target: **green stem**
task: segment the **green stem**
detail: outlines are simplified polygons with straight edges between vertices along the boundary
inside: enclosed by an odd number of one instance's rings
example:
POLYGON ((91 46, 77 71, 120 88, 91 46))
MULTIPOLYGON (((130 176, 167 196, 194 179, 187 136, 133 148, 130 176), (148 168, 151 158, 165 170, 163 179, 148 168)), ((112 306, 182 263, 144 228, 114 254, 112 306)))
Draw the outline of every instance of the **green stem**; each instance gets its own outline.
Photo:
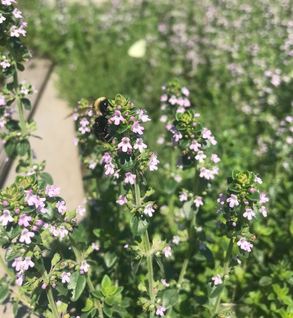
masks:
POLYGON ((18 84, 19 86, 18 80, 17 69, 15 65, 15 71, 13 77, 14 86, 15 94, 18 110, 20 122, 20 126, 22 131, 22 135, 25 136, 27 135, 26 123, 25 122, 24 116, 21 99, 20 100, 19 93, 19 89, 18 84))
MULTIPOLYGON (((196 219, 197 211, 196 211, 190 223, 189 233, 188 248, 186 252, 184 261, 182 265, 181 271, 179 277, 178 283, 181 284, 182 284, 188 266, 189 260, 191 256, 194 243, 193 244, 195 234, 195 230, 194 228, 196 223, 196 219)), ((194 195, 197 195, 198 191, 199 183, 199 172, 196 166, 195 168, 195 172, 194 191, 194 195)))
MULTIPOLYGON (((225 284, 226 278, 226 277, 229 273, 229 267, 232 251, 234 243, 234 238, 231 238, 229 244, 225 260, 223 271, 223 284, 225 284)), ((215 305, 212 311, 212 313, 211 317, 213 317, 216 313, 218 306, 219 306, 223 290, 217 297, 215 305)))
POLYGON ((46 292, 47 296, 51 309, 53 313, 53 317, 55 318, 59 318, 60 317, 58 313, 58 310, 56 304, 54 300, 52 291, 51 286, 50 286, 46 288, 46 292))
MULTIPOLYGON (((155 300, 154 286, 153 275, 153 269, 152 258, 151 249, 148 232, 147 229, 143 235, 143 239, 145 247, 145 251, 147 260, 148 278, 149 288, 149 293, 151 301, 154 302, 155 300)), ((137 207, 138 205, 139 207, 141 203, 140 194, 140 190, 139 185, 136 177, 134 185, 135 198, 137 207)))
POLYGON ((13 280, 15 279, 15 275, 14 272, 8 269, 7 265, 3 259, 1 255, 0 256, 0 263, 2 266, 7 275, 13 280))
MULTIPOLYGON (((73 239, 70 238, 71 243, 73 251, 75 255, 76 259, 78 263, 81 263, 82 258, 78 248, 77 247, 73 239)), ((101 318, 103 318, 103 312, 101 304, 99 300, 97 299, 94 300, 95 305, 97 308, 99 313, 98 317, 101 318)), ((91 292, 94 292, 95 290, 94 286, 92 282, 89 274, 86 274, 86 278, 87 284, 91 292)))
MULTIPOLYGON (((20 121, 20 125, 22 133, 22 136, 25 137, 28 135, 27 127, 26 126, 26 122, 24 118, 24 114, 22 104, 21 99, 19 96, 19 86, 18 88, 19 83, 18 82, 17 68, 15 65, 15 71, 13 76, 13 80, 15 93, 16 102, 17 104, 19 117, 20 121)), ((31 151, 31 149, 29 149, 28 155, 30 162, 31 167, 33 164, 33 157, 31 151)))
POLYGON ((30 305, 30 304, 27 300, 23 299, 21 295, 18 293, 17 293, 11 289, 8 290, 20 301, 29 308, 32 308, 30 309, 34 308, 34 307, 30 305))
POLYGON ((189 240, 188 244, 189 244, 185 257, 181 270, 178 282, 180 284, 182 284, 184 277, 185 276, 189 261, 192 251, 194 237, 195 231, 194 226, 195 228, 196 220, 196 214, 195 214, 191 221, 190 225, 189 234, 189 240))

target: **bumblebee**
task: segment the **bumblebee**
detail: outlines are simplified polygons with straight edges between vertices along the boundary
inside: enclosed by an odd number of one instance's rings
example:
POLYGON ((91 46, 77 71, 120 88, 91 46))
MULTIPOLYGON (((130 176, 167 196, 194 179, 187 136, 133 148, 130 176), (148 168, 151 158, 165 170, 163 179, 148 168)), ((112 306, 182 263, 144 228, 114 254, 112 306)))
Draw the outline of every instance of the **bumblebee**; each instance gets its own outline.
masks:
POLYGON ((98 139, 105 142, 107 141, 109 137, 109 133, 108 120, 106 117, 109 113, 108 106, 109 106, 109 102, 107 98, 105 97, 100 97, 94 101, 92 105, 92 109, 94 113, 97 117, 95 118, 95 122, 92 126, 92 129, 97 138, 98 139))
POLYGON ((68 117, 69 117, 73 114, 77 113, 81 114, 85 113, 87 114, 91 110, 96 117, 95 122, 92 126, 92 130, 94 133, 97 139, 103 141, 103 142, 107 142, 109 138, 109 134, 108 131, 109 129, 108 124, 108 120, 106 117, 109 113, 108 106, 109 108, 109 102, 107 98, 105 97, 100 97, 93 102, 91 106, 87 107, 81 108, 67 116, 68 117))

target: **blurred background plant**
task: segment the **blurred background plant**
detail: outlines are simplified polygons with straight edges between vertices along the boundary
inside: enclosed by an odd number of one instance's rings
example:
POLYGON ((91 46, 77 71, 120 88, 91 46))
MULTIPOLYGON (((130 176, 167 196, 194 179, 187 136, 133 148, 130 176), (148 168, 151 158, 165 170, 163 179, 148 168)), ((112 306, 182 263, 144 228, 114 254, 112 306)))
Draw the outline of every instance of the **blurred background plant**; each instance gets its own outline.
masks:
MULTIPOLYGON (((175 177, 177 173, 174 163, 168 162, 170 157, 164 145, 171 140, 158 144, 158 137, 163 130, 161 103, 162 86, 176 75, 182 86, 189 87, 191 108, 201 114, 201 119, 212 131, 218 143, 215 151, 221 159, 219 163, 219 177, 215 179, 197 216, 197 227, 204 227, 208 247, 213 253, 215 260, 227 249, 227 240, 215 235, 217 191, 226 189, 226 184, 223 180, 229 176, 231 169, 246 169, 259 173, 270 198, 266 222, 260 221, 254 223, 256 238, 252 252, 253 256, 243 261, 242 266, 236 267, 223 298, 235 311, 237 317, 291 317, 293 313, 292 288, 292 236, 293 232, 292 207, 292 160, 293 130, 292 126, 293 28, 293 9, 291 0, 268 1, 196 0, 174 0, 106 1, 97 7, 94 3, 72 4, 63 5, 63 1, 57 1, 55 7, 49 7, 46 1, 27 0, 18 4, 28 23, 25 45, 32 49, 32 55, 46 57, 55 62, 59 80, 57 86, 61 96, 74 108, 80 98, 107 96, 113 98, 112 94, 118 92, 131 97, 138 108, 146 108, 152 120, 151 129, 147 129, 145 135, 151 150, 157 148, 162 167, 156 175, 150 176, 151 184, 163 179, 169 164, 175 177), (138 54, 128 49, 139 40, 138 54)), ((191 260, 192 265, 188 277, 199 285, 206 283, 220 263, 198 253, 191 260)), ((155 198, 159 206, 168 205, 167 194, 171 195, 175 207, 180 212, 179 191, 189 180, 185 171, 178 173, 183 180, 157 190, 155 198)), ((181 309, 186 317, 206 316, 201 296, 191 291, 181 309)), ((89 198, 96 190, 96 184, 90 183, 91 177, 87 175, 86 187, 89 198)), ((102 173, 97 167, 95 173, 105 191, 110 183, 101 179, 102 173)), ((108 195, 102 192, 103 200, 112 200, 115 193, 108 190, 108 195)), ((158 228, 164 232, 164 224, 158 228)))

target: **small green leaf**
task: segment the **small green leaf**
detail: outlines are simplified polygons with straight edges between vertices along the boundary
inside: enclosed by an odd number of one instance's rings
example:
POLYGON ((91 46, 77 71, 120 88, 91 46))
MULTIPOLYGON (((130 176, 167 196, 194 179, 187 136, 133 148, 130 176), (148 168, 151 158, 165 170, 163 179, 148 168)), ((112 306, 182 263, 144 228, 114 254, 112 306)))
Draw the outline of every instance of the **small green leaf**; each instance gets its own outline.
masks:
POLYGON ((67 296, 68 292, 68 289, 64 287, 66 285, 59 282, 57 282, 56 285, 56 289, 59 293, 60 295, 67 296))
POLYGON ((247 196, 248 199, 252 201, 259 201, 260 199, 260 194, 257 192, 253 192, 255 193, 249 193, 247 196))
POLYGON ((107 296, 106 298, 105 296, 105 301, 107 305, 112 306, 114 304, 115 298, 114 296, 107 296))
POLYGON ((162 261, 160 257, 155 257, 156 262, 158 265, 161 271, 164 273, 164 267, 162 263, 162 261))
POLYGON ((119 286, 116 290, 114 294, 114 295, 118 295, 119 294, 123 291, 124 287, 123 286, 119 286))
POLYGON ((100 299, 104 297, 104 295, 100 292, 102 291, 95 291, 91 293, 93 294, 92 295, 96 298, 100 299))
POLYGON ((192 199, 191 201, 190 199, 190 201, 184 203, 183 208, 183 212, 185 216, 186 219, 190 221, 191 220, 192 220, 194 216, 196 211, 192 208, 193 204, 194 204, 192 199))
POLYGON ((4 76, 4 77, 8 78, 14 75, 15 71, 15 68, 13 66, 9 66, 11 67, 8 67, 4 69, 2 69, 2 73, 4 76))
POLYGON ((16 236, 20 234, 21 230, 22 230, 18 224, 17 224, 13 226, 11 225, 7 226, 6 231, 6 233, 9 239, 11 240, 15 238, 16 236))
POLYGON ((136 274, 142 259, 141 258, 139 259, 135 259, 131 260, 131 265, 132 273, 135 274, 136 274))
POLYGON ((260 286, 267 286, 272 284, 272 278, 267 276, 263 276, 260 280, 259 282, 260 286))
POLYGON ((172 307, 177 303, 178 299, 178 294, 177 290, 173 289, 168 289, 166 290, 165 290, 162 297, 162 301, 163 307, 165 307, 167 309, 172 307))
POLYGON ((4 286, 0 286, 0 304, 2 304, 6 299, 9 295, 9 289, 7 285, 2 285, 4 286))
POLYGON ((49 219, 47 220, 52 220, 54 217, 54 209, 52 205, 47 200, 45 207, 45 209, 49 210, 46 213, 42 214, 44 218, 49 219))
POLYGON ((218 296, 220 294, 221 294, 225 286, 223 285, 225 284, 221 284, 213 287, 210 295, 209 298, 214 298, 218 296))
POLYGON ((149 222, 146 216, 138 213, 134 213, 136 214, 133 214, 130 220, 130 229, 133 235, 136 236, 140 236, 144 234, 147 229, 149 225, 149 222))
POLYGON ((120 152, 119 155, 118 159, 118 163, 121 169, 122 169, 126 172, 130 172, 132 170, 136 163, 136 159, 134 155, 132 154, 130 155, 124 152, 120 152))
POLYGON ((9 139, 4 145, 5 152, 6 152, 8 156, 10 156, 14 153, 15 149, 15 142, 14 144, 13 140, 9 139))
POLYGON ((72 295, 71 300, 74 301, 78 300, 82 293, 86 285, 86 279, 85 275, 82 275, 78 272, 76 272, 72 274, 70 278, 70 282, 68 284, 68 289, 72 290, 72 295))
POLYGON ((61 258, 60 255, 61 254, 55 253, 51 261, 51 265, 54 266, 58 263, 61 258))
POLYGON ((23 70, 24 72, 25 68, 23 64, 19 63, 17 63, 17 69, 22 72, 23 70))
POLYGON ((13 315, 16 316, 18 312, 18 302, 15 302, 13 305, 13 315))
POLYGON ((22 98, 21 100, 23 104, 25 109, 27 110, 31 110, 31 104, 30 100, 26 98, 22 98))
POLYGON ((93 232, 94 235, 98 238, 100 238, 101 229, 94 229, 93 232))
POLYGON ((47 184, 52 185, 53 185, 54 181, 53 183, 53 179, 52 176, 48 173, 44 172, 40 174, 40 178, 43 180, 45 180, 47 184))
POLYGON ((104 255, 104 261, 107 267, 109 268, 113 266, 117 259, 117 258, 116 254, 108 251, 104 255))
POLYGON ((16 149, 17 153, 19 156, 23 156, 29 152, 30 148, 30 143, 28 142, 29 141, 25 139, 20 141, 16 144, 16 149))
POLYGON ((113 306, 112 307, 113 310, 118 312, 119 313, 123 313, 121 314, 126 313, 127 313, 126 309, 123 307, 118 302, 114 302, 113 306))
POLYGON ((109 307, 106 305, 104 305, 103 310, 107 317, 112 317, 113 313, 113 310, 109 307))
POLYGON ((4 247, 2 246, 8 243, 8 240, 4 238, 0 238, 0 247, 4 247))
POLYGON ((69 233, 69 236, 76 242, 86 242, 87 240, 87 234, 85 230, 85 229, 81 223, 79 223, 77 228, 73 228, 75 229, 73 231, 69 233))
POLYGON ((81 309, 82 312, 86 312, 90 311, 93 306, 93 300, 92 302, 89 298, 88 300, 87 298, 85 307, 81 309))
POLYGON ((109 288, 108 289, 108 294, 110 295, 114 295, 117 289, 117 287, 113 285, 109 288))
POLYGON ((104 275, 103 280, 102 278, 101 286, 103 290, 106 290, 112 286, 112 284, 111 280, 108 275, 104 275))

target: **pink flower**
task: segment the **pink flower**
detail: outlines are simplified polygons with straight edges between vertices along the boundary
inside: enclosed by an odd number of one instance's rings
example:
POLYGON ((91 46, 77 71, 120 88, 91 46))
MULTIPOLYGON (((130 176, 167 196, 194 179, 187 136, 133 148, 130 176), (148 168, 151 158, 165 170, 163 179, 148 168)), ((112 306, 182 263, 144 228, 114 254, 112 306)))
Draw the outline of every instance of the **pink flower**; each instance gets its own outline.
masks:
POLYGON ((21 225, 25 226, 26 227, 30 226, 29 221, 31 221, 32 217, 28 216, 25 215, 27 214, 23 214, 21 215, 20 215, 18 224, 21 225))
POLYGON ((18 3, 14 0, 3 0, 1 1, 3 5, 11 5, 13 3, 18 3))
POLYGON ((197 156, 196 154, 195 159, 199 161, 199 162, 203 162, 206 157, 206 156, 203 151, 198 151, 197 156))
POLYGON ((3 209, 3 213, 0 218, 0 222, 1 222, 0 224, 3 226, 7 226, 8 222, 13 222, 13 219, 9 210, 5 209, 4 211, 3 209))
POLYGON ((211 160, 215 163, 216 163, 220 161, 220 158, 216 155, 218 154, 212 154, 211 156, 211 160))
POLYGON ((25 278, 25 276, 23 270, 21 270, 17 273, 16 274, 16 278, 17 276, 16 283, 16 284, 20 286, 22 285, 25 278))
POLYGON ((33 268, 35 264, 31 261, 31 257, 25 257, 25 259, 22 263, 22 267, 24 270, 28 270, 30 266, 32 268, 33 268))
POLYGON ((57 208, 59 213, 61 213, 65 211, 66 211, 67 208, 65 204, 65 201, 58 201, 56 205, 56 209, 57 208))
POLYGON ((91 266, 88 264, 87 263, 85 260, 83 260, 80 267, 80 271, 88 272, 88 268, 91 266))
POLYGON ((3 60, 0 64, 1 65, 3 69, 10 67, 11 65, 6 58, 5 60, 3 60))
POLYGON ((211 131, 206 128, 203 128, 202 135, 202 136, 204 139, 208 139, 211 135, 211 131))
POLYGON ((174 242, 172 243, 178 245, 180 241, 180 237, 178 236, 173 236, 172 242, 174 242))
POLYGON ((152 217, 152 213, 156 212, 155 211, 153 208, 152 204, 149 204, 145 207, 144 212, 146 214, 150 216, 148 217, 152 217))
POLYGON ((175 142, 177 142, 181 139, 182 139, 183 136, 182 135, 180 132, 181 131, 175 130, 173 134, 173 138, 175 142))
POLYGON ((60 190, 59 186, 58 188, 53 185, 49 186, 51 185, 47 185, 46 187, 45 194, 46 194, 50 197, 52 197, 60 194, 60 190))
POLYGON ((230 207, 233 208, 234 206, 238 206, 239 204, 238 199, 237 201, 237 196, 233 194, 231 194, 230 198, 227 199, 227 203, 228 202, 230 207))
POLYGON ((122 148, 123 153, 124 152, 129 152, 127 151, 132 149, 132 147, 130 143, 130 139, 127 137, 123 137, 121 143, 118 144, 118 149, 122 148))
POLYGON ((4 22, 6 19, 0 12, 0 24, 4 22))
POLYGON ((187 193, 186 192, 182 192, 179 196, 179 201, 183 202, 186 201, 187 201, 188 197, 187 198, 187 193))
POLYGON ((252 217, 256 215, 255 214, 253 210, 251 209, 246 209, 244 215, 243 213, 243 217, 247 218, 248 220, 252 220, 252 217))
POLYGON ((15 268, 16 271, 20 271, 22 268, 22 259, 21 257, 17 257, 16 259, 15 257, 13 264, 12 262, 12 267, 16 267, 15 268))
POLYGON ((31 232, 27 229, 23 229, 21 233, 21 235, 19 239, 19 241, 23 243, 24 241, 26 244, 30 244, 31 242, 31 237, 33 237, 36 235, 32 232, 31 232))
POLYGON ((267 207, 263 206, 259 209, 260 213, 263 213, 261 214, 265 217, 267 217, 267 213, 266 208, 267 207))
POLYGON ((166 279, 161 279, 162 284, 167 287, 171 286, 166 282, 166 279))
POLYGON ((221 276, 218 274, 217 274, 213 277, 212 278, 213 282, 214 280, 214 285, 222 284, 223 283, 221 279, 221 276))
POLYGON ((21 11, 16 8, 13 10, 13 14, 15 18, 22 18, 21 11))
POLYGON ((168 97, 168 95, 166 94, 164 94, 162 95, 160 100, 163 102, 167 101, 168 97))
POLYGON ((68 278, 72 275, 71 274, 70 272, 66 273, 67 272, 62 272, 61 276, 62 282, 63 283, 67 283, 65 282, 69 283, 70 282, 70 278, 68 278))
POLYGON ((198 141, 194 140, 194 142, 193 140, 189 148, 192 150, 197 151, 199 150, 199 146, 200 148, 201 146, 200 142, 199 144, 198 141))
POLYGON ((115 110, 114 112, 114 116, 109 120, 114 121, 114 125, 119 125, 121 121, 124 121, 125 120, 122 116, 120 111, 119 110, 115 110))
POLYGON ((156 311, 156 315, 161 316, 161 317, 164 316, 164 313, 166 310, 167 309, 161 306, 158 306, 156 311))
POLYGON ((92 246, 93 250, 99 250, 99 246, 97 244, 93 243, 92 242, 91 248, 92 246))
POLYGON ((164 252, 166 258, 170 257, 171 255, 172 257, 171 248, 172 247, 167 246, 163 249, 163 253, 164 252))
POLYGON ((134 184, 134 180, 136 177, 136 175, 134 174, 129 173, 131 172, 127 172, 125 175, 126 177, 124 181, 126 182, 124 183, 127 183, 134 184))
POLYGON ((147 147, 147 145, 143 143, 143 139, 142 138, 138 138, 137 140, 136 138, 136 142, 134 146, 132 147, 135 149, 139 149, 139 152, 142 153, 144 148, 146 149, 147 147))
POLYGON ((95 168, 97 164, 97 163, 92 160, 89 162, 89 169, 94 170, 92 169, 96 169, 95 168))
POLYGON ((151 120, 146 113, 146 110, 138 110, 137 109, 136 114, 138 114, 138 119, 142 121, 143 122, 151 121, 151 120))
POLYGON ((149 167, 150 171, 153 171, 158 169, 157 164, 161 161, 157 160, 157 154, 153 153, 152 153, 151 157, 148 163, 147 164, 149 167))
POLYGON ((78 215, 83 216, 86 211, 85 207, 84 209, 80 204, 76 210, 76 214, 80 214, 78 215))
POLYGON ((246 241, 246 240, 243 236, 237 243, 238 246, 240 246, 240 248, 246 251, 251 252, 251 249, 253 246, 250 242, 246 241))
POLYGON ((108 162, 112 159, 111 155, 107 152, 105 152, 102 157, 101 160, 101 165, 103 163, 107 163, 108 162))
POLYGON ((143 134, 144 127, 143 127, 139 125, 139 121, 135 121, 137 122, 134 122, 132 131, 135 133, 139 133, 137 134, 141 135, 143 134))
POLYGON ((181 90, 184 95, 188 97, 190 92, 189 91, 186 87, 183 87, 181 90))
POLYGON ((122 196, 123 195, 119 195, 119 200, 116 201, 116 203, 120 204, 118 205, 123 205, 123 204, 127 203, 126 195, 122 196))
POLYGON ((173 105, 175 105, 177 103, 177 99, 175 95, 172 95, 170 99, 169 98, 169 103, 173 105))
POLYGON ((203 205, 202 197, 200 196, 198 196, 194 201, 194 203, 198 209, 201 205, 203 205))
POLYGON ((114 174, 115 165, 111 162, 108 162, 105 166, 106 172, 105 170, 105 175, 108 176, 114 174))
POLYGON ((267 198, 265 193, 261 193, 260 195, 260 199, 259 202, 263 204, 268 202, 270 200, 267 198))

